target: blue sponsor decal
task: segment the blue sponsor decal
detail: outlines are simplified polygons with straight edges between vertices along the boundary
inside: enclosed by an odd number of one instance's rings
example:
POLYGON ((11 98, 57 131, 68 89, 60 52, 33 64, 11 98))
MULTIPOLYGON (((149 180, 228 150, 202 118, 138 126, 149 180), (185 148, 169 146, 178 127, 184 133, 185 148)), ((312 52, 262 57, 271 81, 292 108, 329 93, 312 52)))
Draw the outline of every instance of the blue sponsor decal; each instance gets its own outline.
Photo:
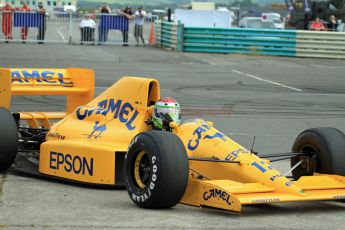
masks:
POLYGON ((106 124, 100 125, 98 121, 96 121, 94 127, 93 125, 93 130, 88 136, 88 138, 94 137, 96 139, 99 137, 101 137, 102 133, 106 131, 107 127, 106 128, 106 124))
POLYGON ((73 156, 70 154, 65 154, 57 152, 51 151, 50 154, 50 161, 49 165, 50 169, 59 170, 64 170, 65 172, 86 175, 93 176, 94 170, 94 159, 89 157, 89 161, 86 157, 73 156))
POLYGON ((211 129, 211 126, 209 126, 205 124, 203 124, 195 129, 193 133, 194 137, 195 136, 197 137, 188 141, 188 149, 192 151, 196 149, 199 145, 201 139, 210 139, 218 138, 222 140, 222 141, 226 141, 226 138, 224 134, 220 132, 217 132, 213 135, 206 135, 202 138, 202 133, 203 133, 211 129))
POLYGON ((269 179, 272 181, 276 181, 274 180, 277 179, 283 176, 280 174, 278 174, 273 176, 269 179))
POLYGON ((285 185, 288 187, 294 184, 292 181, 288 181, 290 182, 286 182, 285 185))
POLYGON ((245 149, 241 148, 236 150, 235 150, 230 153, 226 156, 225 160, 230 161, 235 161, 238 157, 239 155, 237 154, 244 153, 249 153, 249 151, 245 149))
MULTIPOLYGON (((76 115, 79 120, 83 120, 88 117, 93 115, 94 114, 102 116, 106 116, 109 113, 113 114, 113 118, 118 120, 122 123, 124 123, 128 130, 133 130, 137 127, 133 125, 133 124, 139 113, 130 103, 126 102, 124 102, 120 99, 116 101, 113 99, 108 99, 102 101, 98 103, 98 108, 92 108, 92 109, 85 107, 79 107, 76 112, 76 115)), ((98 129, 96 130, 97 127, 93 130, 100 131, 102 131, 98 129)), ((101 129, 106 129, 106 127, 101 127, 101 129)))
POLYGON ((38 83, 59 84, 62 85, 70 85, 74 83, 66 81, 65 82, 63 73, 56 72, 52 71, 43 71, 39 72, 38 70, 19 70, 17 71, 12 71, 11 73, 12 83, 28 83, 33 81, 31 80, 35 80, 38 83))
POLYGON ((230 200, 230 194, 229 194, 226 192, 219 189, 211 189, 211 190, 204 192, 203 197, 204 200, 206 201, 212 198, 218 198, 218 200, 220 199, 227 203, 229 205, 231 205, 232 204, 230 200))
POLYGON ((223 140, 223 141, 227 140, 225 139, 225 135, 223 133, 219 132, 218 132, 213 135, 207 135, 203 138, 206 139, 210 139, 219 138, 223 140))

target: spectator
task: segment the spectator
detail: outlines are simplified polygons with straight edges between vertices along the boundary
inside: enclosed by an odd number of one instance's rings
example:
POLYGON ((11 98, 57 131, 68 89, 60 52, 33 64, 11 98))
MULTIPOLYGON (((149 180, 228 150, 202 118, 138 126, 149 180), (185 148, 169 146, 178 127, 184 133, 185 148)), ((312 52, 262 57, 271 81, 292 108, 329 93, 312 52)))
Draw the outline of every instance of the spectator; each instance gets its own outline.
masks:
POLYGON ((291 15, 289 14, 288 13, 284 19, 284 28, 287 29, 294 29, 294 27, 291 22, 291 15))
POLYGON ((319 31, 324 31, 325 29, 325 27, 323 23, 321 22, 319 17, 316 17, 314 21, 312 23, 310 27, 310 30, 319 31))
POLYGON ((96 20, 97 16, 97 10, 93 10, 93 11, 90 15, 90 19, 95 20, 96 20))
POLYGON ((43 3, 41 2, 39 2, 37 12, 41 15, 40 20, 41 18, 41 23, 39 27, 38 26, 38 31, 37 40, 39 40, 38 44, 44 44, 45 35, 46 29, 46 10, 43 6, 43 3))
POLYGON ((94 20, 90 18, 90 14, 86 14, 84 19, 82 20, 80 24, 81 38, 81 44, 82 46, 84 41, 90 42, 94 42, 94 33, 96 25, 95 21, 94 20))
POLYGON ((6 3, 6 5, 2 8, 0 9, 3 11, 2 16, 2 31, 5 37, 6 43, 8 43, 8 40, 12 40, 13 39, 12 34, 12 14, 14 10, 15 12, 15 8, 12 7, 10 3, 6 3))
MULTIPOLYGON (((101 42, 107 42, 108 38, 108 29, 106 28, 102 28, 100 25, 99 28, 99 44, 98 42, 99 46, 101 42)), ((103 3, 99 10, 99 13, 100 11, 101 15, 106 14, 110 14, 111 12, 111 10, 107 4, 103 3)))
MULTIPOLYGON (((133 14, 130 6, 127 6, 124 10, 120 12, 120 14, 126 17, 127 17, 128 20, 130 20, 134 17, 132 16, 133 14)), ((123 37, 123 46, 128 46, 128 27, 127 30, 121 30, 123 37)))
POLYGON ((168 8, 167 11, 168 22, 172 22, 171 18, 172 12, 171 8, 168 8))
POLYGON ((334 15, 331 15, 330 18, 329 22, 327 26, 329 31, 337 31, 338 25, 337 21, 334 15))
POLYGON ((143 9, 142 6, 139 6, 137 11, 136 11, 134 15, 135 25, 134 30, 134 34, 136 41, 136 46, 139 46, 139 37, 140 37, 144 46, 145 46, 145 41, 143 37, 143 26, 146 15, 146 13, 143 9))
MULTIPOLYGON (((26 39, 27 41, 28 33, 28 27, 22 27, 21 30, 21 38, 23 41, 24 44, 26 39)), ((20 10, 18 11, 27 12, 32 11, 31 6, 30 8, 27 2, 24 2, 22 7, 18 9, 20 10)))

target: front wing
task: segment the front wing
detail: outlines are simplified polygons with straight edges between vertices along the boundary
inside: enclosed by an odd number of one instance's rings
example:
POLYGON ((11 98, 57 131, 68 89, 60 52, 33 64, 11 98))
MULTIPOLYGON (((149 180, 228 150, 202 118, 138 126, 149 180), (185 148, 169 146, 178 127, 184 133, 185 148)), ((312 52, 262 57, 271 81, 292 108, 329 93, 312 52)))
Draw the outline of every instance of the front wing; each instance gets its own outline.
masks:
POLYGON ((242 205, 269 203, 318 200, 345 200, 345 177, 334 175, 316 174, 313 176, 305 176, 294 182, 295 184, 305 192, 300 195, 279 192, 274 189, 258 183, 241 183, 229 180, 209 180, 194 178, 190 178, 185 195, 180 202, 184 204, 236 212, 241 212, 242 205))

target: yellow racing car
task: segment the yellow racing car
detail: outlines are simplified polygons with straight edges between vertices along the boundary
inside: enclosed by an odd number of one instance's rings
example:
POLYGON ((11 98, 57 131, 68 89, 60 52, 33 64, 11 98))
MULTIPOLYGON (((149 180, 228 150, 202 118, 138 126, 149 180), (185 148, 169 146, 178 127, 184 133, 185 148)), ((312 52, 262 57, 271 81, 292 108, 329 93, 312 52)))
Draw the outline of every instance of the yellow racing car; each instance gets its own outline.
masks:
POLYGON ((297 201, 328 200, 345 200, 345 135, 339 130, 332 128, 315 128, 304 131, 297 137, 290 153, 273 154, 260 156, 237 143, 215 128, 212 122, 196 119, 180 122, 180 118, 156 112, 156 108, 159 102, 162 110, 178 112, 180 106, 173 101, 161 101, 159 81, 149 78, 123 77, 94 99, 94 74, 92 70, 75 68, 59 69, 9 69, 1 68, 0 73, 0 173, 12 167, 16 170, 57 179, 97 185, 114 186, 126 186, 130 199, 138 206, 144 208, 168 208, 180 203, 200 207, 204 207, 235 212, 240 212, 242 205, 297 201), (31 96, 40 95, 52 96, 57 95, 66 96, 66 110, 62 112, 27 112, 13 113, 9 111, 12 97, 21 95, 31 96), (291 159, 291 169, 285 173, 279 172, 271 166, 270 161, 291 159), (163 119, 160 127, 153 118, 161 115, 163 119), (169 103, 176 104, 172 110, 169 103))

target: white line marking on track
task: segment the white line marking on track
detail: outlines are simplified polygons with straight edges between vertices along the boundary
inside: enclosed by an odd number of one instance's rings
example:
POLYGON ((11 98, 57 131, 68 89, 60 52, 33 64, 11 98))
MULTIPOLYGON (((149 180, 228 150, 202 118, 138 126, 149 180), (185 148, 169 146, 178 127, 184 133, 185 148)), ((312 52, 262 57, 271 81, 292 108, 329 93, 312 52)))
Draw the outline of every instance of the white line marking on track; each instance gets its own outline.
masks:
POLYGON ((290 89, 296 91, 301 92, 304 90, 296 88, 289 86, 276 82, 262 78, 260 78, 260 77, 249 74, 244 73, 240 71, 236 70, 233 69, 232 72, 237 73, 241 75, 243 75, 257 80, 265 82, 279 86, 290 89))
POLYGON ((218 65, 216 63, 203 58, 198 59, 210 65, 214 66, 218 65))
POLYGON ((56 29, 58 30, 57 31, 59 35, 63 40, 64 42, 68 42, 67 41, 64 36, 60 30, 61 29, 64 27, 60 27, 56 29))
POLYGON ((232 71, 239 74, 245 75, 243 72, 236 70, 233 69, 232 71))

